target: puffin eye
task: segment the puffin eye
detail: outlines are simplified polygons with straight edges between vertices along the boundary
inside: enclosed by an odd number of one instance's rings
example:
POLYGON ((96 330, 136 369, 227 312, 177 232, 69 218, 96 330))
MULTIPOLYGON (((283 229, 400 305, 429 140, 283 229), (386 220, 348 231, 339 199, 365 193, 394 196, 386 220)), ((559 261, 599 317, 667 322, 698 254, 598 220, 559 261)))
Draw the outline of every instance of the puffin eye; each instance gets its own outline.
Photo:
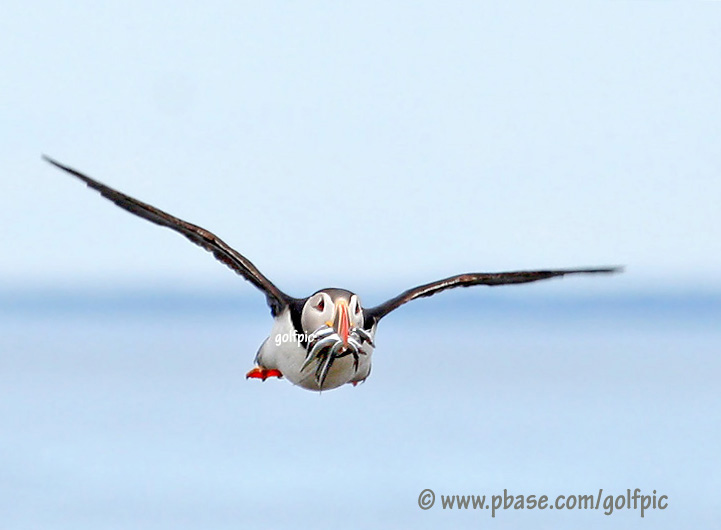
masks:
POLYGON ((317 310, 322 312, 323 311, 325 306, 323 297, 322 297, 318 303, 317 303, 315 307, 317 310))
POLYGON ((360 306, 361 305, 357 303, 356 306, 355 313, 356 315, 360 313, 361 309, 360 306))

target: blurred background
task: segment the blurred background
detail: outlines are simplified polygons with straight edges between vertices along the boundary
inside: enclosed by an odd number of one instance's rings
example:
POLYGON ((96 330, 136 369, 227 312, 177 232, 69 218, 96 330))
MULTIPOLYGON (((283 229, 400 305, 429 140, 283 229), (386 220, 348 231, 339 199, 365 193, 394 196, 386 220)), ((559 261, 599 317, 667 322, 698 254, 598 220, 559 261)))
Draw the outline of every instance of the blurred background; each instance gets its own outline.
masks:
POLYGON ((396 528, 477 527, 491 522, 489 513, 418 508, 420 490, 432 487, 437 495, 500 494, 625 494, 627 488, 669 495, 669 508, 640 515, 633 511, 506 511, 491 521, 498 528, 634 527, 650 519, 656 529, 719 524, 721 309, 721 155, 721 20, 713 3, 411 2, 176 2, 172 8, 138 2, 8 2, 0 15, 0 156, 3 176, 0 209, 0 519, 3 528, 396 528), (411 286, 461 272, 625 264, 622 276, 566 278, 532 285, 450 292, 405 306, 379 327, 373 374, 364 385, 315 394, 278 381, 260 383, 243 379, 272 323, 262 295, 184 238, 129 215, 40 159, 41 152, 221 236, 291 295, 303 296, 327 286, 349 287, 371 306, 411 286))

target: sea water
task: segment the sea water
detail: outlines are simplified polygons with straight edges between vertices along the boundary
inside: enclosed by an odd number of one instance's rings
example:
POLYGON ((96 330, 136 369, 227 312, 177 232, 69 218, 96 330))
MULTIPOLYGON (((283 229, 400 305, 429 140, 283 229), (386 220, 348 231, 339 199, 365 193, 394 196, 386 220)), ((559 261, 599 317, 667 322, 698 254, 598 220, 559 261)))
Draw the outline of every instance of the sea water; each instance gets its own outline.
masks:
POLYGON ((96 297, 6 295, 0 307, 0 526, 5 529, 364 528, 609 528, 613 527, 708 528, 721 523, 721 326, 721 303, 714 297, 664 298, 663 294, 619 299, 541 300, 529 305, 498 298, 480 306, 464 296, 410 305, 386 317, 378 329, 372 374, 366 383, 317 394, 278 380, 247 380, 243 377, 272 324, 266 307, 258 302, 160 293, 128 298, 119 293, 96 297), (623 495, 635 489, 667 498, 667 509, 646 510, 642 520, 638 510, 498 510, 443 509, 440 496, 523 495, 623 495), (435 492, 436 505, 421 510, 418 496, 428 488, 435 492))

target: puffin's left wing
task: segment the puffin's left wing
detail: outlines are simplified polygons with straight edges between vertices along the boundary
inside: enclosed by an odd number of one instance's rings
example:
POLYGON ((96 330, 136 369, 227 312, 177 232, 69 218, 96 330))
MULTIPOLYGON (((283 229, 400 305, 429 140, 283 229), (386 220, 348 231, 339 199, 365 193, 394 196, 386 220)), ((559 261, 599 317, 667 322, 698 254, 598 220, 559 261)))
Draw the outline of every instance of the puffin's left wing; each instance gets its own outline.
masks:
POLYGON ((188 239, 211 253, 220 261, 250 282, 265 294, 268 303, 274 316, 280 312, 285 307, 298 300, 284 293, 259 271, 252 262, 228 245, 214 234, 196 225, 189 223, 101 183, 44 155, 44 159, 55 166, 73 175, 83 181, 88 186, 127 211, 156 224, 170 228, 182 234, 188 239))
POLYGON ((579 274, 616 273, 621 271, 622 267, 609 267, 605 268, 573 269, 565 269, 534 271, 523 271, 492 273, 470 273, 453 276, 448 278, 409 289, 397 296, 379 305, 365 310, 366 321, 376 322, 400 306, 417 298, 431 296, 447 289, 480 285, 495 286, 502 285, 526 283, 572 274, 579 274))

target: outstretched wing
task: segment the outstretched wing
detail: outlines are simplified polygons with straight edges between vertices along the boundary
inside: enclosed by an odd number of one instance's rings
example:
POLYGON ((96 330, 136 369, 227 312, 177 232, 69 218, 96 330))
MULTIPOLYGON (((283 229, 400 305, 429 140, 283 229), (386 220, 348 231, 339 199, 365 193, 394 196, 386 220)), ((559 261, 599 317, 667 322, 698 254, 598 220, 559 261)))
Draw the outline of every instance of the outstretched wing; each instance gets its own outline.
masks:
POLYGON ((264 293, 273 315, 278 313, 294 299, 284 293, 269 280, 246 258, 228 245, 214 234, 200 227, 182 220, 152 206, 142 202, 107 186, 87 176, 44 155, 44 159, 55 166, 73 175, 86 183, 88 187, 97 190, 100 194, 113 202, 120 207, 136 215, 159 225, 170 228, 180 233, 194 243, 209 251, 220 261, 250 282, 264 293))
POLYGON ((448 278, 409 289, 397 296, 377 306, 365 310, 366 321, 376 322, 400 306, 417 298, 431 296, 447 289, 480 285, 495 286, 502 285, 526 283, 572 274, 592 274, 603 273, 607 274, 619 272, 623 269, 619 267, 609 267, 607 268, 569 269, 534 271, 523 271, 492 273, 470 273, 453 276, 448 278))

